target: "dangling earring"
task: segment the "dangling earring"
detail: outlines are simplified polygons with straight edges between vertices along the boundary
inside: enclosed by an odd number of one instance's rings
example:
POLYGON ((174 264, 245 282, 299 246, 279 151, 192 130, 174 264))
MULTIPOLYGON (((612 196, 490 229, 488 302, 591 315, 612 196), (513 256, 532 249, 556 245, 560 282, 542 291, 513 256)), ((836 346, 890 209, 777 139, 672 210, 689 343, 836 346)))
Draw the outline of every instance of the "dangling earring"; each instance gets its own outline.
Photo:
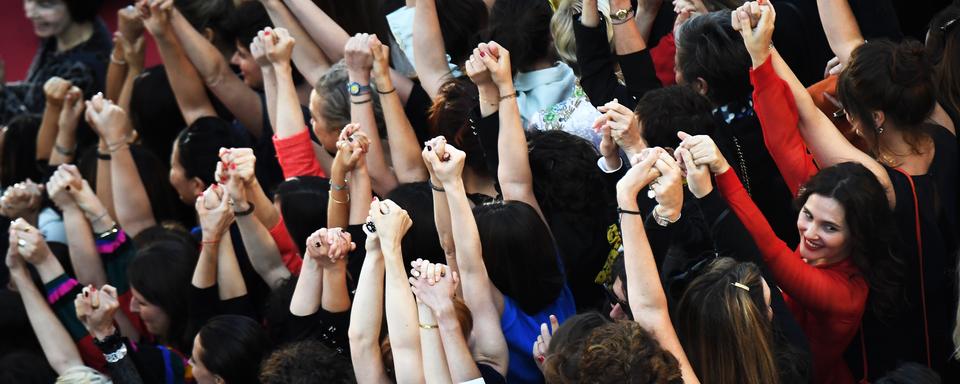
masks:
POLYGON ((877 133, 878 135, 883 133, 884 129, 884 128, 881 124, 878 128, 877 126, 877 133))

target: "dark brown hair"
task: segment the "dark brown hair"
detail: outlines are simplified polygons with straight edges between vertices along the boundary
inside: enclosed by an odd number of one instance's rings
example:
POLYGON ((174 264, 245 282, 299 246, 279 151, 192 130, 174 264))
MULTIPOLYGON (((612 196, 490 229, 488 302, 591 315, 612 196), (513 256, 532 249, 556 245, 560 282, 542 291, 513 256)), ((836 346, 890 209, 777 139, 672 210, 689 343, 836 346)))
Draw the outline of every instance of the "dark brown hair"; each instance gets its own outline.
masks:
POLYGON ((752 263, 740 263, 731 258, 719 258, 710 263, 701 274, 689 284, 677 306, 677 330, 691 364, 698 376, 711 383, 727 384, 746 383, 775 383, 779 381, 774 350, 772 330, 763 294, 762 277, 756 265, 752 263), (750 289, 743 289, 733 284, 742 284, 750 289))
POLYGON ((479 96, 477 88, 467 77, 451 78, 441 86, 429 112, 428 119, 432 135, 442 135, 452 144, 466 153, 466 166, 470 167, 474 172, 484 175, 488 174, 482 147, 477 136, 473 134, 471 127, 470 116, 474 108, 478 107, 479 96))
MULTIPOLYGON (((933 68, 925 55, 923 46, 914 40, 896 43, 885 40, 878 40, 863 44, 852 52, 849 64, 840 76, 837 85, 838 96, 847 113, 862 124, 866 129, 878 135, 878 127, 871 116, 874 111, 883 111, 886 121, 890 121, 903 131, 905 141, 919 154, 919 145, 926 135, 922 129, 922 124, 935 106, 935 92, 932 78, 933 68)), ((875 140, 874 156, 880 153, 879 141, 875 140)))

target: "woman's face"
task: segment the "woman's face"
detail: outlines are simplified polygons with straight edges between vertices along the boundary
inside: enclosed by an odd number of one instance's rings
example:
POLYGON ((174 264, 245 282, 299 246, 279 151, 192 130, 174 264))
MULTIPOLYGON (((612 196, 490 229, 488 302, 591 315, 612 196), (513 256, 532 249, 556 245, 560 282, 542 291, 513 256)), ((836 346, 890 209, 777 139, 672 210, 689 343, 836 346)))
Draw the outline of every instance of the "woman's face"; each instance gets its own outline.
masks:
POLYGON ((55 36, 61 33, 73 22, 70 16, 66 3, 62 0, 24 0, 24 9, 26 17, 33 23, 35 34, 41 38, 46 38, 55 36))
POLYGON ((247 47, 237 42, 235 52, 231 58, 230 63, 239 67, 244 82, 248 87, 259 90, 263 88, 263 81, 262 72, 259 65, 258 65, 247 47))
POLYGON ((850 235, 845 218, 845 208, 835 199, 815 194, 811 194, 802 208, 797 220, 797 225, 801 240, 799 249, 801 257, 812 265, 829 264, 842 260, 847 257, 849 253, 848 240, 850 235))
MULTIPOLYGON (((195 179, 190 179, 186 177, 186 171, 179 160, 179 146, 177 142, 174 142, 170 163, 171 165, 169 173, 169 181, 176 191, 180 200, 186 204, 191 206, 195 203, 196 199, 199 195, 197 191, 197 183, 195 179)), ((200 192, 203 192, 201 187, 200 192)))
POLYGON ((162 337, 167 337, 170 324, 170 320, 168 315, 162 308, 147 301, 135 288, 131 287, 131 291, 133 297, 130 304, 130 311, 139 314, 148 332, 155 336, 162 337))
POLYGON ((199 333, 194 340, 192 353, 189 362, 192 369, 192 374, 198 384, 218 384, 223 383, 223 380, 217 375, 209 371, 202 362, 200 357, 203 352, 202 342, 199 333))
POLYGON ((332 154, 337 152, 336 144, 339 138, 340 130, 330 130, 328 125, 319 112, 322 108, 323 98, 315 90, 311 92, 310 104, 311 119, 310 123, 314 133, 322 146, 327 152, 332 154))

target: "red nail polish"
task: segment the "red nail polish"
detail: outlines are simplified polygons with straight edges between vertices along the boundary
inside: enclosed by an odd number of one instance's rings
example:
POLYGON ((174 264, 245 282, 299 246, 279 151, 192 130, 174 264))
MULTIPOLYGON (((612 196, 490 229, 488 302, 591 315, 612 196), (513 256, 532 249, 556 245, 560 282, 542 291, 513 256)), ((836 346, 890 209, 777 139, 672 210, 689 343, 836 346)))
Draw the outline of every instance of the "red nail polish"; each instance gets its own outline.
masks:
POLYGON ((230 165, 230 169, 235 170, 237 167, 238 166, 234 163, 231 163, 230 165))
POLYGON ((269 36, 271 32, 272 31, 267 30, 269 31, 264 31, 264 35, 267 36, 269 36))
POLYGON ((481 50, 480 55, 481 57, 485 57, 485 53, 482 51, 481 50))

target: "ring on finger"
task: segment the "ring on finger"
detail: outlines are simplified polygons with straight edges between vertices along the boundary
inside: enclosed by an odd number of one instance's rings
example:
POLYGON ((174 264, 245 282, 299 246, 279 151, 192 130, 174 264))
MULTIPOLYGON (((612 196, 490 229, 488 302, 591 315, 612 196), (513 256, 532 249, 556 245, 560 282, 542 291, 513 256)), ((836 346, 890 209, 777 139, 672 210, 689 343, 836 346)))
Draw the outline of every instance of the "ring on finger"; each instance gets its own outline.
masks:
POLYGON ((390 213, 390 209, 389 205, 384 205, 386 204, 381 203, 379 207, 380 213, 385 215, 390 213))
POLYGON ((25 247, 27 244, 27 242, 23 239, 18 239, 17 243, 19 247, 25 247))

